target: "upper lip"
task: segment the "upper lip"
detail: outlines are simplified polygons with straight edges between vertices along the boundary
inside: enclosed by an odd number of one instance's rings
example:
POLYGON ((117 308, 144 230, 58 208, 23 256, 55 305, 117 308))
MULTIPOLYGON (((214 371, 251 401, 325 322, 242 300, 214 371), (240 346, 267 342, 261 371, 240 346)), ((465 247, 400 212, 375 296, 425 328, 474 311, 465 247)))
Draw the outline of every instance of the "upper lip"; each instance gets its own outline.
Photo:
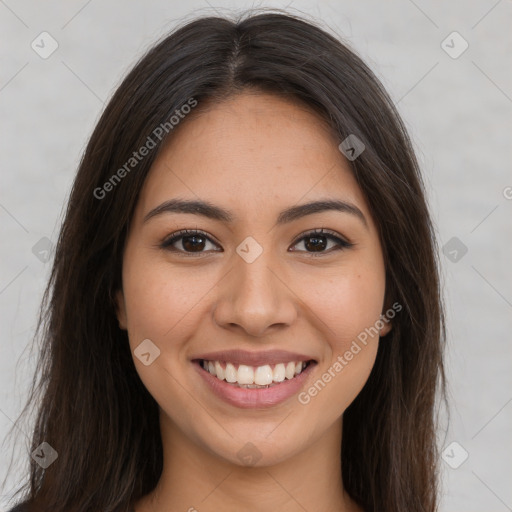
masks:
POLYGON ((275 350, 252 352, 239 349, 237 350, 228 350, 205 353, 197 355, 192 358, 196 360, 200 359, 210 361, 224 361, 236 364, 241 364, 249 366, 259 366, 277 364, 281 363, 306 361, 315 360, 312 357, 299 353, 282 350, 275 350))

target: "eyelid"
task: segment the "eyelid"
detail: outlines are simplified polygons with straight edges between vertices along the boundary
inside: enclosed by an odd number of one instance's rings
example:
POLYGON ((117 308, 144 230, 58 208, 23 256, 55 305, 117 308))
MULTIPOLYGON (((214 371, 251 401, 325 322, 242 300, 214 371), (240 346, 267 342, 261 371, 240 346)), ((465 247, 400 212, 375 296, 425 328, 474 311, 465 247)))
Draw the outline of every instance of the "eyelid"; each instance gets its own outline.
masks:
MULTIPOLYGON (((291 245, 292 247, 296 245, 305 238, 317 235, 322 235, 334 241, 338 244, 338 250, 347 249, 354 246, 355 244, 339 233, 323 228, 317 228, 304 231, 295 238, 291 245)), ((160 248, 167 249, 172 246, 172 244, 181 238, 188 236, 201 235, 211 242, 218 246, 221 246, 210 234, 198 229, 183 229, 175 232, 166 237, 159 245, 160 248)), ((294 252, 303 252, 310 255, 320 255, 329 254, 333 251, 319 251, 319 253, 303 251, 291 251, 294 252)), ((175 249, 175 252, 191 255, 198 254, 196 255, 205 254, 205 252, 189 252, 175 249)), ((215 252, 223 252, 222 247, 221 250, 215 252)))
MULTIPOLYGON (((218 246, 221 246, 211 235, 199 229, 182 229, 168 235, 164 239, 159 245, 162 248, 167 249, 173 243, 183 237, 188 236, 201 235, 207 239, 211 242, 218 246)), ((188 253, 184 251, 177 250, 177 252, 182 252, 186 254, 195 254, 193 253, 188 253)), ((202 253, 195 253, 200 254, 202 253)))
POLYGON ((307 230, 297 236, 293 242, 291 246, 295 245, 305 237, 319 235, 323 235, 329 238, 339 240, 343 247, 351 247, 356 244, 354 244, 346 237, 334 231, 324 228, 315 228, 317 229, 307 230))

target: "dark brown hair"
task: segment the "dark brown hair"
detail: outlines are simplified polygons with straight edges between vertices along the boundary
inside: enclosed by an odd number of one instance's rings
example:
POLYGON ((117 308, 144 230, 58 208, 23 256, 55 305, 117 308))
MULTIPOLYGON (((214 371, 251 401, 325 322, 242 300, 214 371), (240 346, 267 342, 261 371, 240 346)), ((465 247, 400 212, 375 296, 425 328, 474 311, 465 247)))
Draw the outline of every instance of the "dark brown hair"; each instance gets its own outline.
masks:
POLYGON ((376 362, 366 385, 343 415, 342 463, 343 484, 350 495, 368 512, 432 512, 437 509, 438 479, 438 449, 436 445, 437 396, 445 397, 443 354, 445 331, 439 280, 436 243, 418 165, 408 135, 394 105, 376 77, 355 53, 338 39, 309 21, 281 12, 245 13, 235 20, 219 17, 202 17, 185 23, 147 52, 122 82, 106 107, 88 143, 73 186, 57 246, 50 280, 44 295, 37 334, 41 340, 40 354, 28 401, 22 415, 30 404, 38 407, 30 453, 44 441, 58 452, 58 460, 44 470, 30 458, 30 480, 25 484, 23 497, 35 512, 63 512, 122 511, 156 486, 163 464, 157 403, 144 387, 135 369, 126 332, 119 328, 115 310, 115 292, 120 288, 123 249, 128 227, 140 190, 165 137, 128 174, 99 199, 94 191, 103 186, 161 124, 166 121, 193 97, 200 105, 221 100, 248 89, 279 95, 311 107, 326 121, 340 141, 354 133, 367 148, 350 166, 368 203, 379 232, 386 265, 386 305, 398 302, 404 309, 393 319, 393 329, 379 346, 376 362))

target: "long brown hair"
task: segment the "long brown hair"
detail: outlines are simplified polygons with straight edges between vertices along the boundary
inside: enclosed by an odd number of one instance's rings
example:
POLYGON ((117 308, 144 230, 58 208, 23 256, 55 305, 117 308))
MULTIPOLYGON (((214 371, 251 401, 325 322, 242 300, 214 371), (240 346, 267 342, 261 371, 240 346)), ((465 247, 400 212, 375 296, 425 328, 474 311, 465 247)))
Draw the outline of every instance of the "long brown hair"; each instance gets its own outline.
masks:
POLYGON ((350 48, 314 23, 283 12, 246 13, 235 20, 219 17, 202 17, 185 23, 148 51, 125 78, 106 107, 90 139, 76 175, 56 249, 51 276, 44 295, 37 334, 41 341, 37 369, 23 415, 29 406, 38 407, 29 454, 45 441, 58 453, 58 459, 45 470, 30 457, 30 478, 22 489, 31 511, 48 512, 126 511, 129 504, 154 489, 162 471, 163 462, 157 403, 144 387, 134 367, 126 332, 119 328, 115 310, 115 292, 120 288, 123 249, 128 226, 142 186, 160 148, 173 131, 154 139, 155 147, 117 181, 111 180, 153 132, 193 97, 199 106, 207 101, 218 101, 247 88, 291 98, 313 108, 328 123, 340 142, 353 133, 365 144, 366 150, 350 164, 379 231, 387 271, 386 304, 397 302, 404 308, 393 320, 393 329, 379 348, 375 365, 362 391, 344 413, 341 461, 344 488, 367 512, 432 512, 437 509, 438 479, 438 449, 436 445, 437 396, 445 397, 443 354, 445 331, 435 238, 418 165, 408 135, 394 105, 376 77, 350 48))

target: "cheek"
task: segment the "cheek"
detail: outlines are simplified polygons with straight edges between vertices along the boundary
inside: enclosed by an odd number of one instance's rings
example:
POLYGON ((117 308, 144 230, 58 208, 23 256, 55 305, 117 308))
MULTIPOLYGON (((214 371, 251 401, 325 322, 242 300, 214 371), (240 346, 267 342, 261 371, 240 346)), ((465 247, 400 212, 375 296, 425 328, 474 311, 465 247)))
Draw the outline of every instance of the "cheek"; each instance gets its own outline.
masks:
POLYGON ((338 352, 346 350, 346 344, 350 345, 351 341, 367 328, 373 327, 381 315, 384 300, 385 290, 384 270, 380 271, 379 264, 373 268, 365 269, 343 269, 331 276, 309 281, 308 289, 304 288, 301 295, 307 298, 307 305, 322 322, 322 330, 326 332, 331 347, 338 352), (312 281, 316 284, 311 286, 312 281))
POLYGON ((123 263, 123 288, 126 307, 128 337, 137 371, 145 387, 163 409, 167 411, 179 410, 191 399, 184 373, 184 352, 188 340, 198 325, 198 316, 204 315, 201 306, 215 282, 214 277, 205 272, 179 268, 164 261, 157 261, 142 248, 133 248, 127 255, 123 263), (160 351, 158 357, 147 367, 137 359, 136 349, 144 339, 149 339, 160 351))
POLYGON ((341 272, 336 276, 329 279, 318 280, 313 293, 309 295, 308 305, 321 322, 317 322, 326 342, 324 346, 323 357, 320 363, 315 380, 302 396, 301 403, 306 404, 311 402, 312 407, 321 411, 330 411, 330 420, 337 418, 357 396, 366 382, 375 362, 379 342, 378 321, 382 312, 385 289, 384 270, 380 271, 380 266, 376 265, 365 273, 360 267, 359 272, 341 272))
POLYGON ((200 309, 200 304, 215 283, 214 277, 209 272, 201 270, 180 269, 172 266, 165 262, 154 262, 148 263, 149 259, 141 254, 134 254, 131 258, 125 260, 123 271, 123 285, 126 307, 129 333, 163 341, 169 336, 176 338, 176 333, 186 328, 187 324, 193 325, 195 315, 200 309))

